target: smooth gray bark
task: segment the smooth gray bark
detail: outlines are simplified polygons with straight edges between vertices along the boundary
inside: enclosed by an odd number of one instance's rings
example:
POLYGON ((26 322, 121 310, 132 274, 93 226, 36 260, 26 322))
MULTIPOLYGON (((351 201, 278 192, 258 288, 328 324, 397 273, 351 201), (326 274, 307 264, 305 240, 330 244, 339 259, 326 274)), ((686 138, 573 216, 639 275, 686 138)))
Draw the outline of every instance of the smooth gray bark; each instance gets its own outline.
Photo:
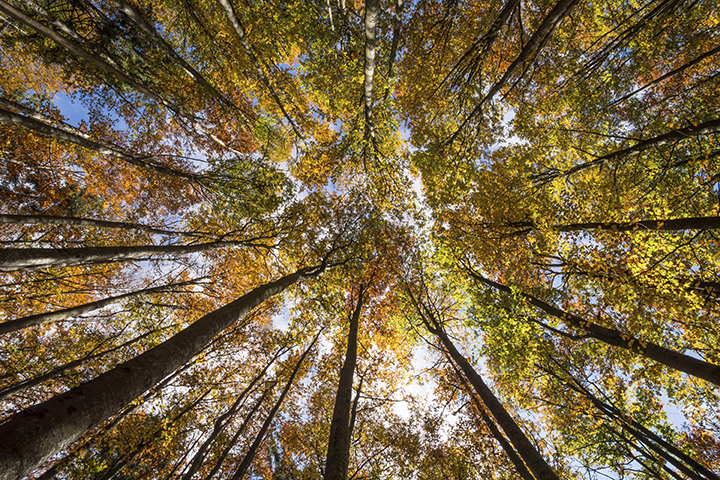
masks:
POLYGON ((193 475, 200 469, 205 458, 206 453, 212 443, 222 431, 228 421, 237 413, 246 397, 251 390, 264 376, 269 368, 277 359, 286 348, 281 348, 264 367, 259 374, 255 376, 245 389, 240 393, 235 401, 226 412, 214 421, 213 429, 195 454, 190 464, 190 468, 185 473, 181 480, 191 480, 193 475))
POLYGON ((0 427, 0 479, 9 480, 24 476, 89 430, 114 414, 195 356, 220 333, 247 314, 255 307, 300 280, 318 275, 324 270, 326 262, 319 266, 304 268, 272 282, 259 286, 231 303, 206 315, 166 341, 88 382, 40 404, 28 408, 14 415, 0 427))
POLYGON ((98 347, 84 357, 77 359, 55 368, 41 375, 18 382, 3 388, 0 391, 0 400, 1 400, 51 379, 60 376, 65 372, 94 359, 102 357, 112 352, 137 342, 160 330, 161 329, 155 329, 121 344, 98 353, 93 353, 98 347))
POLYGON ((178 171, 138 156, 125 153, 119 147, 102 143, 92 140, 86 135, 64 130, 28 117, 0 108, 0 121, 23 127, 53 138, 70 142, 105 155, 114 157, 138 167, 155 172, 196 182, 200 182, 204 178, 198 175, 178 171))
POLYGON ((71 217, 47 215, 10 215, 0 214, 0 223, 32 225, 57 225, 88 226, 102 228, 106 228, 136 230, 151 233, 169 236, 200 237, 210 235, 202 232, 187 232, 171 230, 142 224, 125 222, 120 222, 100 220, 76 217, 71 217))
POLYGON ((523 48, 518 56, 506 70, 501 78, 492 86, 484 97, 448 140, 448 144, 452 143, 468 124, 479 116, 482 112, 483 107, 503 88, 514 74, 517 69, 521 66, 529 59, 531 55, 543 48, 550 38, 552 34, 562 21, 570 12, 579 0, 560 0, 544 19, 523 48))
POLYGON ((521 477, 525 480, 535 480, 535 478, 530 472, 527 467, 513 447, 498 428, 495 422, 485 410, 485 408, 476 396, 470 393, 472 388, 463 374, 458 368, 452 358, 448 358, 450 364, 471 398, 472 403, 475 405, 475 408, 480 415, 493 436, 500 444, 503 449, 521 477))
POLYGON ((363 303, 364 287, 361 286, 356 306, 351 316, 345 360, 341 369, 338 387, 332 416, 325 467, 324 480, 346 480, 348 475, 350 446, 351 442, 352 390, 354 376, 357 360, 357 338, 361 311, 363 303))
POLYGON ((634 145, 623 149, 600 156, 591 161, 580 164, 564 171, 549 171, 536 176, 536 181, 541 184, 546 183, 562 176, 568 177, 578 172, 621 160, 634 153, 638 153, 652 148, 661 146, 680 141, 692 137, 720 132, 720 119, 713 119, 697 125, 673 130, 655 137, 640 141, 634 145))
POLYGON ((366 134, 375 139, 375 128, 373 114, 373 89, 374 85, 373 81, 376 62, 376 44, 379 0, 366 0, 365 5, 365 50, 364 73, 364 107, 366 127, 366 134))

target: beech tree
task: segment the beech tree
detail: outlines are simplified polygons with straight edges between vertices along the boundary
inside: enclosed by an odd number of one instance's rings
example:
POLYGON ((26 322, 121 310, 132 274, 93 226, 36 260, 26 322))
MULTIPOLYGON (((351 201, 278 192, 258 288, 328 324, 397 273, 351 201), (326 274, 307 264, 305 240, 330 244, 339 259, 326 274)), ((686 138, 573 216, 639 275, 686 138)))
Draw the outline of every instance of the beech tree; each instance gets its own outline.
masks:
POLYGON ((523 478, 715 479, 720 468, 720 249, 719 74, 720 10, 713 0, 655 0, 592 2, 585 0, 297 0, 241 2, 237 0, 0 0, 0 478, 202 479, 523 478))

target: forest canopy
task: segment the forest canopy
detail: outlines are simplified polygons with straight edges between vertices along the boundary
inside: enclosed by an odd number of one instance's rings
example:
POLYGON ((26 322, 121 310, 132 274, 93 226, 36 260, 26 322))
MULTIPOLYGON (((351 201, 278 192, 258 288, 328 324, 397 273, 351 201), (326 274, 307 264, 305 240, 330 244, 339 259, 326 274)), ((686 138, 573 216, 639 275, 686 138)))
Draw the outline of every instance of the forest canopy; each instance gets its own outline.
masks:
POLYGON ((0 478, 232 480, 491 479, 720 479, 720 98, 720 3, 704 0, 0 0, 0 478))

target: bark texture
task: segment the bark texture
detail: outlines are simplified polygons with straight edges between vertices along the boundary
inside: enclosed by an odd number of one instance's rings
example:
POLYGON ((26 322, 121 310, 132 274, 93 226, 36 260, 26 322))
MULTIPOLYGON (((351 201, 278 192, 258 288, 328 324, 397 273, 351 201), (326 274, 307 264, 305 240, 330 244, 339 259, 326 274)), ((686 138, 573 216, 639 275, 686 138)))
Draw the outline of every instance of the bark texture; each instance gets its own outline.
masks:
POLYGON ((348 475, 349 455, 352 431, 351 430, 352 388, 357 359, 357 338, 360 314, 362 309, 364 289, 361 287, 356 306, 351 316, 345 360, 341 369, 339 382, 332 417, 325 468, 324 480, 346 480, 348 475))
POLYGON ((318 275, 324 270, 325 263, 317 267, 304 268, 272 282, 260 286, 225 306, 206 315, 161 344, 124 363, 88 382, 14 415, 0 427, 0 479, 9 480, 25 476, 35 468, 89 430, 114 414, 195 356, 216 336, 265 300, 281 292, 301 279, 318 275))

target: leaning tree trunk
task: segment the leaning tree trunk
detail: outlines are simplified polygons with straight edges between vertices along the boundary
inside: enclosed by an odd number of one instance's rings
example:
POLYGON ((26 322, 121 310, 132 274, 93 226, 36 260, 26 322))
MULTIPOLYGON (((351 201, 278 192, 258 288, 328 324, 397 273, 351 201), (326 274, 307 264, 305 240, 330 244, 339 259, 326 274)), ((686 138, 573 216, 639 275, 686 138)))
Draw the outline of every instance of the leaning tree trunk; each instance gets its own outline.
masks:
POLYGON ((199 279, 195 279, 189 281, 163 285, 156 287, 148 288, 111 297, 81 305, 51 312, 28 316, 0 323, 0 335, 37 325, 64 320, 76 316, 103 308, 121 301, 155 293, 160 293, 172 288, 196 284, 199 279))
POLYGON ((325 480, 347 480, 349 460, 349 452, 352 432, 350 426, 351 422, 352 390, 354 376, 357 360, 357 340, 359 319, 363 302, 364 287, 361 286, 356 307, 351 317, 345 361, 341 369, 339 383, 332 417, 325 468, 325 480))
POLYGON ((113 352, 140 341, 149 336, 167 327, 152 330, 116 346, 110 348, 101 352, 93 353, 99 346, 85 356, 57 367, 41 375, 17 382, 0 389, 0 401, 18 393, 52 379, 58 377, 64 373, 97 358, 103 357, 113 352))
POLYGON ((517 70, 529 60, 532 55, 541 50, 546 45, 554 31, 569 13, 579 0, 559 0, 555 7, 550 11, 525 45, 516 59, 508 66, 503 75, 489 90, 483 98, 449 138, 447 144, 453 143, 470 122, 474 121, 482 112, 484 106, 490 102, 493 98, 507 83, 517 70))
MULTIPOLYGON (((485 408, 476 396, 470 394, 472 403, 493 436, 500 444, 520 476, 524 480, 535 480, 535 478, 530 472, 525 464, 513 447, 498 428, 495 422, 485 410, 485 408)), ((463 374, 458 368, 451 358, 448 359, 458 378, 468 393, 471 391, 471 387, 463 374)))
POLYGON ((263 440, 265 435, 277 412, 285 399, 294 380, 298 373, 303 362, 316 343, 322 331, 322 328, 317 334, 307 349, 303 353, 294 368, 280 396, 266 418, 260 430, 257 434, 254 441, 231 480, 241 480, 244 476, 253 460, 255 455, 263 440))
POLYGON ((217 335, 237 321, 265 300, 281 292, 301 279, 317 276, 325 269, 326 261, 321 266, 302 268, 275 281, 260 286, 225 306, 206 315, 166 341, 88 382, 14 415, 0 427, 0 479, 7 480, 22 477, 89 430, 111 416, 196 355, 217 335))
POLYGON ((190 480, 201 467, 207 451, 229 421, 240 409, 247 396, 253 388, 265 375, 267 371, 285 350, 283 346, 253 379, 244 390, 240 393, 235 401, 227 411, 215 420, 213 429, 197 451, 190 463, 190 467, 184 474, 181 480, 190 480))
MULTIPOLYGON (((720 366, 709 363, 661 346, 635 338, 629 334, 595 324, 571 313, 567 312, 523 292, 519 294, 532 305, 559 319, 572 327, 585 332, 589 336, 610 345, 626 349, 676 370, 680 371, 720 386, 720 366)), ((503 292, 510 293, 513 291, 508 287, 485 278, 475 272, 469 271, 470 275, 477 280, 503 292)))
POLYGON ((88 226, 101 228, 124 229, 136 230, 141 231, 169 236, 179 236, 196 238, 211 235, 205 232, 188 232, 171 230, 137 223, 108 221, 84 218, 46 215, 10 215, 0 214, 0 223, 32 225, 57 225, 88 226))
POLYGON ((460 368, 473 387, 476 392, 495 419, 527 466, 538 480, 560 480, 557 476, 506 410, 470 364, 459 352, 439 324, 433 327, 427 325, 430 330, 442 343, 453 360, 460 368))
POLYGON ((120 262, 129 260, 144 259, 153 255, 189 254, 219 248, 235 246, 246 246, 247 242, 237 241, 226 241, 222 242, 212 242, 193 245, 170 245, 110 246, 48 249, 44 248, 12 248, 0 249, 0 272, 6 272, 44 268, 120 262))

